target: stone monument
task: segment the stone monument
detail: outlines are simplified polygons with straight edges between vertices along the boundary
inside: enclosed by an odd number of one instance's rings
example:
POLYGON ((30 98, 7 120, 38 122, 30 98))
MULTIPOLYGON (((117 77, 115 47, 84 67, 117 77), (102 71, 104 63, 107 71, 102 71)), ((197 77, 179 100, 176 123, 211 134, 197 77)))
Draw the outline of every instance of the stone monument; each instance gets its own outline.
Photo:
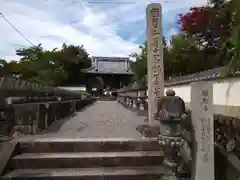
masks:
POLYGON ((153 123, 154 119, 154 115, 156 112, 157 101, 160 97, 164 96, 164 75, 163 54, 163 49, 162 28, 162 9, 160 4, 158 3, 153 3, 148 5, 147 10, 147 58, 148 64, 147 62, 148 68, 148 114, 149 122, 150 126, 153 123))
POLYGON ((210 82, 200 82, 192 84, 191 92, 191 109, 192 111, 191 116, 194 133, 194 140, 193 149, 194 155, 193 159, 194 163, 192 167, 195 168, 191 171, 193 172, 192 178, 195 180, 203 179, 210 180, 214 179, 214 131, 213 108, 213 84, 210 82))

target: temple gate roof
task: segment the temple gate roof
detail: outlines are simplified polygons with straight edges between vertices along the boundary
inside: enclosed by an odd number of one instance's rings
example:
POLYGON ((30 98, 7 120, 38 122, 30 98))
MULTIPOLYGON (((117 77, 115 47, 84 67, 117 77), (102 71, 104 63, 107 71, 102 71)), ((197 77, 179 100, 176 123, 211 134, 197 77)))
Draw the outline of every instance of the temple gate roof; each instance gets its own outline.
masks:
POLYGON ((96 56, 92 57, 92 66, 89 68, 83 70, 83 72, 87 73, 96 74, 124 74, 133 75, 133 73, 130 68, 130 62, 129 58, 125 57, 99 57, 96 56))

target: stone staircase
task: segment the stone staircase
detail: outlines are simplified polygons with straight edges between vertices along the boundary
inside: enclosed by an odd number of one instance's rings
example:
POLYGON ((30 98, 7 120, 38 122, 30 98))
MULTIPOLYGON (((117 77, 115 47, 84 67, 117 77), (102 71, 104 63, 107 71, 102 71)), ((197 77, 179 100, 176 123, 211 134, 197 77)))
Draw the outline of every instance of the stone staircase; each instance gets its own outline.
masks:
POLYGON ((4 180, 39 180, 37 179, 46 180, 82 180, 80 179, 89 180, 105 179, 118 180, 128 180, 132 179, 143 180, 158 180, 167 170, 161 166, 163 159, 163 155, 157 142, 155 139, 117 139, 113 138, 101 139, 81 139, 47 139, 27 140, 21 140, 16 147, 17 151, 10 161, 8 165, 7 171, 2 178, 4 180))

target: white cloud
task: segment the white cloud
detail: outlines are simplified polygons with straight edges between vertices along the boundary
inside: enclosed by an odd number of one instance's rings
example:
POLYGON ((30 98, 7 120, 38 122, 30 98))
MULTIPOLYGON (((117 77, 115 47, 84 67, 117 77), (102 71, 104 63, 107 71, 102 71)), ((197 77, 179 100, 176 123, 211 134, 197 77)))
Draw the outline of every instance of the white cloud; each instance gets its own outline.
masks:
MULTIPOLYGON (((132 52, 137 51, 139 45, 136 42, 139 37, 144 36, 145 30, 145 10, 148 0, 137 0, 136 3, 123 3, 119 4, 110 2, 108 3, 100 3, 101 0, 87 3, 87 1, 75 1, 71 0, 65 1, 53 0, 43 1, 21 0, 2 0, 0 10, 6 18, 24 34, 32 43, 37 44, 42 43, 43 47, 47 49, 51 49, 56 47, 60 47, 63 43, 79 45, 83 45, 91 55, 98 56, 127 56, 132 52), (127 34, 128 38, 124 38, 127 34), (141 27, 141 29, 135 29, 141 27)), ((4 58, 8 60, 19 59, 15 54, 15 49, 22 47, 26 47, 31 45, 22 37, 8 24, 0 16, 0 58, 4 58)), ((162 2, 163 6, 163 11, 164 15, 170 12, 178 12, 179 9, 188 8, 192 6, 206 4, 206 0, 185 0, 184 2, 181 0, 170 0, 162 2)), ((166 15, 164 19, 168 18, 166 15)))

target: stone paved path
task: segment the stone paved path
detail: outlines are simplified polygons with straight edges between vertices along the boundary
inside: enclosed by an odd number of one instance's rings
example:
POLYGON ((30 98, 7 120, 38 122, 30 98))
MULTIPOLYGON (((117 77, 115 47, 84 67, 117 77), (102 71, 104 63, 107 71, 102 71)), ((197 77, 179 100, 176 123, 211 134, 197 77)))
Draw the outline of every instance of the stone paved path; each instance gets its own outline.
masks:
POLYGON ((136 132, 136 127, 140 124, 144 123, 145 117, 141 116, 137 116, 137 113, 131 111, 123 107, 122 105, 115 101, 99 101, 79 112, 73 117, 67 120, 61 120, 56 122, 50 126, 48 134, 37 135, 43 137, 52 137, 75 138, 92 138, 99 137, 103 138, 112 137, 126 137, 137 138, 142 136, 137 130, 136 132))

